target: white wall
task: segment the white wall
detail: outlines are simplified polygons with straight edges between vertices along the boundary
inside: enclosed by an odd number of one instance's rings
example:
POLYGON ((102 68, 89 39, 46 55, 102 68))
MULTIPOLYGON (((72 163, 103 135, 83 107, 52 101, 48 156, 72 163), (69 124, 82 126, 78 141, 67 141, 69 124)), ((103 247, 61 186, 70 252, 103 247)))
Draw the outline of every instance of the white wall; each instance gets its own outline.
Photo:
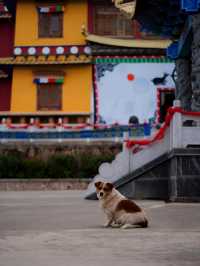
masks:
POLYGON ((174 68, 174 63, 120 63, 114 67, 113 72, 105 71, 104 76, 97 81, 99 101, 99 113, 102 117, 108 124, 112 123, 117 122, 121 124, 127 124, 130 116, 135 115, 139 118, 141 124, 142 123, 155 115, 156 105, 156 95, 157 87, 167 87, 174 88, 175 86, 171 76, 166 77, 166 84, 162 86, 162 85, 155 86, 151 80, 157 77, 162 77, 165 72, 171 75, 174 68), (134 74, 135 79, 131 81, 128 80, 127 75, 129 74, 134 74))

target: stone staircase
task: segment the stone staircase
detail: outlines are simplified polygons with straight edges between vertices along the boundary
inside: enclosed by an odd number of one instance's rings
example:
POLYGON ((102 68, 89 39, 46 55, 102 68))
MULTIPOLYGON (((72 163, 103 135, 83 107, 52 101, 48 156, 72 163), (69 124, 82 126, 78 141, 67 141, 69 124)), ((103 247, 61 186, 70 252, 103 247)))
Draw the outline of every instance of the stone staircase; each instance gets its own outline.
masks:
POLYGON ((93 182, 90 183, 85 193, 85 199, 96 199, 96 195, 94 186, 94 182, 98 180, 103 180, 114 183, 115 187, 127 196, 131 198, 146 199, 161 199, 173 201, 186 201, 184 200, 200 201, 200 116, 183 115, 177 112, 174 115, 170 124, 165 133, 164 138, 149 145, 144 147, 136 153, 133 153, 132 149, 129 149, 124 145, 122 150, 111 163, 103 163, 99 168, 98 174, 94 177, 93 182), (193 119, 193 126, 184 126, 186 121, 193 119))

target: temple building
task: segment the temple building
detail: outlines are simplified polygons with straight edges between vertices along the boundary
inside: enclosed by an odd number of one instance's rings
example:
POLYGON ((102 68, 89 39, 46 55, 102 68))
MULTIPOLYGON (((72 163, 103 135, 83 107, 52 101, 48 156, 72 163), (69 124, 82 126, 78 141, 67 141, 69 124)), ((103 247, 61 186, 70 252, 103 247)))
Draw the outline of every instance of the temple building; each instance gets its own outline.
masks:
POLYGON ((155 117, 159 105, 164 98, 163 106, 166 102, 166 94, 169 95, 167 104, 171 104, 174 97, 173 68, 173 63, 165 57, 165 49, 170 43, 169 38, 156 36, 150 32, 141 31, 141 26, 137 20, 131 20, 118 10, 111 1, 103 0, 69 0, 55 1, 33 0, 5 0, 0 2, 0 118, 10 120, 14 123, 29 123, 30 119, 36 119, 42 123, 58 122, 59 118, 65 123, 98 123, 98 122, 127 124, 131 115, 136 115, 141 122, 155 117))

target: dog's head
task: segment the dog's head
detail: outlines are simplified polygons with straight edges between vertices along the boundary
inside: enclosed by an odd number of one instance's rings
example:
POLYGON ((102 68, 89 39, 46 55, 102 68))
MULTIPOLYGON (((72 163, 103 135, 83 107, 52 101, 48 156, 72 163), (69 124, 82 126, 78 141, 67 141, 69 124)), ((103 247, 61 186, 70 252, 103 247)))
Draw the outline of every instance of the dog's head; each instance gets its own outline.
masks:
POLYGON ((103 199, 105 198, 112 193, 113 188, 114 188, 112 183, 107 182, 103 182, 99 181, 97 182, 95 182, 95 184, 97 196, 99 199, 103 199))

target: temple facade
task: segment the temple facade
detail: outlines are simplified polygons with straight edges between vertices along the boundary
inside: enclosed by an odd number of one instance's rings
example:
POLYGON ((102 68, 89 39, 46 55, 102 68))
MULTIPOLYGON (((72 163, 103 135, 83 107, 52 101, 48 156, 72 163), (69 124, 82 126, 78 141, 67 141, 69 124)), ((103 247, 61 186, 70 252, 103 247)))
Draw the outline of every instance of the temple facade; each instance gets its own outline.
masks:
POLYGON ((29 123, 31 117, 43 123, 50 123, 57 122, 59 118, 66 123, 94 123, 98 122, 115 123, 127 123, 131 115, 136 115, 142 122, 153 117, 162 93, 162 91, 174 94, 174 87, 172 74, 173 70, 172 62, 165 57, 165 49, 171 42, 166 38, 161 38, 150 33, 142 32, 140 25, 137 20, 131 20, 118 10, 111 1, 101 0, 54 1, 20 0, 13 1, 5 0, 0 2, 0 118, 15 123, 29 123), (147 107, 146 112, 141 109, 142 103, 147 107), (151 74, 147 74, 151 68, 151 74))

